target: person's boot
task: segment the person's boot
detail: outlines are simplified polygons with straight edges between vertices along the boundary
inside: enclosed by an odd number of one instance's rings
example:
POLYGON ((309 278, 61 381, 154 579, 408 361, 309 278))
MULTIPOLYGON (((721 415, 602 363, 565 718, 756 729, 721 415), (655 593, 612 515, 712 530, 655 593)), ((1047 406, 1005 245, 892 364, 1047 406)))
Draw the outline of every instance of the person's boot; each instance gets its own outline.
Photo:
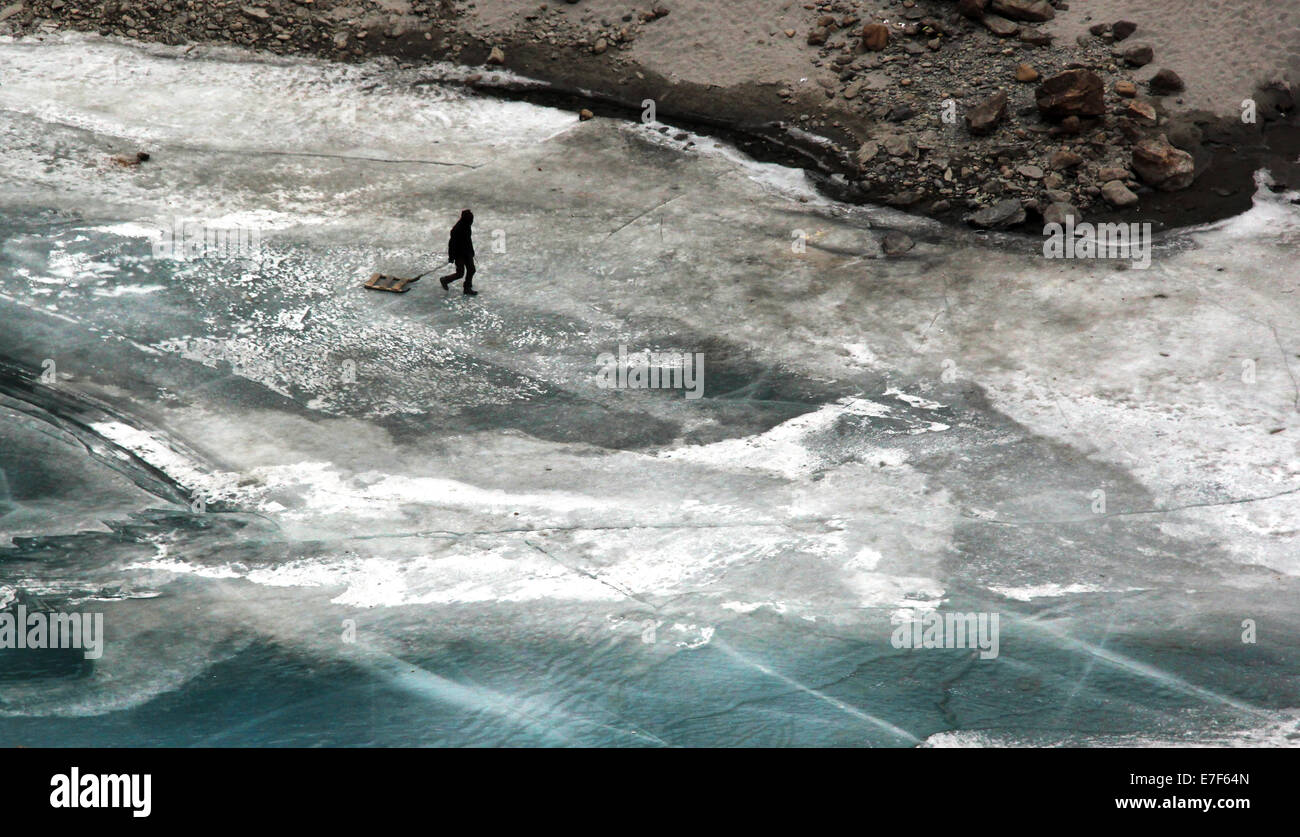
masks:
POLYGON ((439 280, 442 288, 444 291, 448 291, 451 278, 449 277, 444 277, 439 280))
POLYGON ((473 296, 479 294, 471 286, 467 285, 463 289, 463 294, 473 296))

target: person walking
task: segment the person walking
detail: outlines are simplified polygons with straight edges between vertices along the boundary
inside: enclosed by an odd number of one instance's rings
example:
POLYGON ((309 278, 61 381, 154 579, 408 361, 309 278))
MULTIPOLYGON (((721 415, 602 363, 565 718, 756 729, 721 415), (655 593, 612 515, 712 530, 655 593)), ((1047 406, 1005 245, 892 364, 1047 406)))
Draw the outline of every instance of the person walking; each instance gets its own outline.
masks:
POLYGON ((463 295, 478 295, 472 285, 476 269, 474 258, 475 254, 472 241, 472 232, 473 214, 468 208, 461 212, 460 218, 451 230, 448 249, 448 261, 455 263, 456 273, 439 278, 443 290, 448 290, 450 283, 464 278, 463 295))

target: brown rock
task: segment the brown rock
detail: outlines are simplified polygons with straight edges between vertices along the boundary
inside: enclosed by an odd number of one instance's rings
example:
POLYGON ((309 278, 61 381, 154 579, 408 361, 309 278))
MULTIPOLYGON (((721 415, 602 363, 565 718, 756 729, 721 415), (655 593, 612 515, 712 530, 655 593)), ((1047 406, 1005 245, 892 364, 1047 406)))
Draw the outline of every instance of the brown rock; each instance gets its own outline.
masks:
POLYGON ((1136 31, 1137 27, 1136 23, 1129 21, 1119 21, 1112 25, 1112 33, 1116 42, 1122 41, 1126 39, 1136 31))
POLYGON ((1143 181, 1152 186, 1163 191, 1176 191, 1189 187, 1193 181, 1195 176, 1193 157, 1188 153, 1176 148, 1168 142, 1167 137, 1163 134, 1156 138, 1144 140, 1136 145, 1133 151, 1132 168, 1143 181))
POLYGON ((1161 69, 1149 82, 1149 90, 1156 95, 1164 95, 1179 92, 1185 89, 1184 81, 1173 71, 1168 69, 1161 69))
POLYGON ((1132 81, 1122 80, 1116 82, 1114 88, 1117 95, 1127 98, 1132 98, 1136 96, 1137 92, 1137 87, 1132 81))
POLYGON ((892 157, 916 157, 918 149, 916 138, 909 134, 888 134, 881 137, 880 142, 881 148, 892 157))
POLYGON ((1036 103, 1040 112, 1045 118, 1059 120, 1072 116, 1079 117, 1086 116, 1093 117, 1105 115, 1105 107, 1103 83, 1100 77, 1087 69, 1073 69, 1047 79, 1036 90, 1036 103))
POLYGON ((977 135, 991 134, 1006 115, 1009 95, 1005 92, 999 92, 970 109, 964 117, 970 133, 977 135))
POLYGON ((1133 192, 1120 180, 1112 180, 1101 186, 1101 196, 1111 205, 1118 208, 1124 208, 1139 203, 1139 197, 1133 192))
POLYGON ((1069 169, 1076 167, 1083 162, 1082 156, 1074 152, 1063 150, 1052 154, 1048 164, 1050 168, 1057 171, 1069 169))
POLYGON ((1019 25, 1003 17, 994 14, 990 14, 982 17, 982 22, 985 27, 995 35, 999 37, 1011 37, 1016 35, 1021 30, 1019 25))
POLYGON ((579 110, 579 115, 580 121, 586 121, 590 120, 594 118, 594 113, 588 109, 583 109, 579 110))
POLYGON ((1069 217, 1073 217, 1075 224, 1082 223, 1083 217, 1079 210, 1069 202, 1053 202, 1043 213, 1044 224, 1057 224, 1064 227, 1069 217))
POLYGON ((1150 63, 1154 60, 1154 50, 1149 44, 1135 44, 1128 47, 1122 51, 1122 55, 1126 63, 1131 66, 1138 67, 1144 66, 1150 63))
POLYGON ((1130 117, 1142 124, 1153 125, 1158 121, 1157 114, 1153 106, 1148 103, 1134 99, 1128 101, 1123 111, 1123 115, 1130 117))
POLYGON ((490 65, 503 65, 505 62, 505 55, 502 49, 498 47, 493 47, 487 59, 486 63, 490 65))
POLYGON ((958 7, 958 11, 964 16, 973 20, 978 20, 982 18, 989 4, 989 0, 959 0, 958 7))
POLYGON ((1040 77, 1040 73, 1036 70, 1027 64, 1022 63, 1018 65, 1016 72, 1016 81, 1024 83, 1031 83, 1037 81, 1040 77))
POLYGON ((890 34, 887 26, 877 23, 865 25, 862 31, 862 46, 869 51, 883 51, 889 43, 890 34))
POLYGON ((1052 20, 1055 16, 1055 12, 1052 6, 1045 0, 992 0, 991 6, 993 11, 1011 19, 1035 22, 1041 22, 1052 20))

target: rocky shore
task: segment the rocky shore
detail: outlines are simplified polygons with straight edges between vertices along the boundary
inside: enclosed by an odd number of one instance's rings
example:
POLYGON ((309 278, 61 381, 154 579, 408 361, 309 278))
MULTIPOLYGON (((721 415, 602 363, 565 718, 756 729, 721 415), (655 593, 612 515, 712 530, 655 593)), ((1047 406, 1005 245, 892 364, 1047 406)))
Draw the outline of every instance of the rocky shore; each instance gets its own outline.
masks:
MULTIPOLYGON (((1255 169, 1268 166, 1282 186, 1300 184, 1300 142, 1293 86, 1283 68, 1249 81, 1255 93, 1212 110, 1187 106, 1186 67, 1166 65, 1140 19, 1090 20, 1064 0, 829 0, 821 2, 666 0, 570 0, 559 2, 419 0, 22 0, 0 7, 0 34, 30 37, 67 28, 166 44, 225 43, 281 54, 307 54, 347 62, 386 54, 411 65, 436 60, 501 67, 550 84, 543 91, 497 90, 498 95, 544 96, 559 104, 636 118, 649 98, 660 121, 727 132, 758 157, 800 162, 821 172, 825 189, 844 199, 885 203, 905 210, 986 228, 1040 228, 1045 221, 1126 219, 1171 226, 1215 220, 1249 207, 1255 169), (1080 34, 1067 38, 1064 22, 1071 17, 1080 34)), ((470 76, 470 82, 489 88, 489 78, 470 76)))

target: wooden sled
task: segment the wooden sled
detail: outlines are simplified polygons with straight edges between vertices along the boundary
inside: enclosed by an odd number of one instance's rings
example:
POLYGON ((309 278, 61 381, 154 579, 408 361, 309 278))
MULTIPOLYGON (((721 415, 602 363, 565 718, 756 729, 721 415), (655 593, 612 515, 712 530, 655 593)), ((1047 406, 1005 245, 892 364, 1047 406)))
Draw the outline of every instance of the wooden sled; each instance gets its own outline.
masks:
POLYGON ((395 277, 375 272, 364 285, 366 289, 399 293, 407 293, 410 285, 423 277, 405 278, 395 277))

